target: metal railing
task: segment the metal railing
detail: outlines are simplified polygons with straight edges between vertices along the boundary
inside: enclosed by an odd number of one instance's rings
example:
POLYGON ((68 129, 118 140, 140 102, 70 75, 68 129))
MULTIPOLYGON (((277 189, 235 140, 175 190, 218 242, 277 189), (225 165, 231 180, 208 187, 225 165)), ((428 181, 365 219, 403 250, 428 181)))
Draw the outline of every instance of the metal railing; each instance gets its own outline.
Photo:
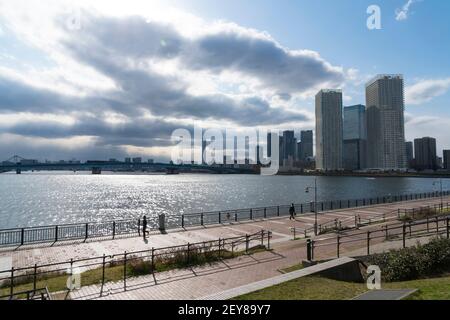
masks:
MULTIPOLYGON (((147 250, 128 252, 112 255, 106 255, 82 259, 72 259, 61 262, 23 267, 0 271, 0 299, 11 299, 27 293, 36 292, 43 282, 47 287, 52 278, 62 276, 67 277, 75 274, 73 270, 93 271, 86 277, 90 282, 85 285, 98 284, 102 287, 99 294, 104 294, 104 284, 109 281, 122 282, 122 287, 124 291, 135 286, 130 282, 140 275, 150 275, 167 270, 185 268, 199 264, 199 258, 205 259, 204 262, 212 262, 234 257, 237 252, 251 254, 250 250, 256 247, 262 247, 270 251, 271 231, 262 230, 255 233, 242 236, 221 239, 159 248, 152 248, 147 250), (146 271, 141 274, 134 273, 130 275, 130 270, 136 264, 144 264, 142 269, 146 271), (113 267, 120 267, 120 278, 111 279, 110 275, 113 267), (24 285, 31 290, 25 291, 16 291, 17 287, 23 288, 24 285), (2 290, 9 293, 2 295, 2 290)), ((138 284, 142 285, 146 280, 139 279, 138 284)), ((155 282, 157 278, 151 277, 151 281, 155 282)))
MULTIPOLYGON (((103 238, 108 237, 113 239, 117 236, 141 235, 142 229, 142 219, 129 219, 113 221, 57 225, 4 229, 0 229, 0 246, 19 246, 28 244, 47 243, 72 240, 85 240, 93 238, 103 238)), ((288 216, 290 205, 274 206, 198 213, 182 214, 177 221, 172 221, 166 226, 170 229, 240 222, 288 216)), ((334 210, 389 203, 439 197, 442 195, 438 192, 422 193, 390 196, 362 199, 340 200, 317 202, 317 212, 322 212, 334 210)), ((300 214, 311 213, 315 212, 314 203, 295 204, 296 211, 300 214)), ((148 219, 148 231, 159 229, 158 216, 153 219, 148 219)), ((450 191, 443 191, 442 196, 450 195, 450 191)))
POLYGON ((414 220, 423 218, 431 216, 435 216, 439 214, 443 214, 450 213, 450 203, 446 202, 441 203, 432 205, 424 206, 418 208, 406 209, 398 209, 398 219, 407 219, 414 220))
MULTIPOLYGON (((388 213, 380 214, 376 214, 371 216, 367 216, 361 217, 361 215, 357 215, 343 219, 338 219, 338 218, 325 222, 318 224, 318 235, 322 235, 329 232, 337 232, 353 230, 358 229, 365 226, 369 226, 375 224, 385 223, 394 220, 398 220, 398 208, 388 213)), ((291 227, 290 230, 293 235, 294 240, 298 239, 297 235, 301 235, 305 238, 314 233, 314 227, 307 228, 291 227)))
MULTIPOLYGON (((181 227, 202 226, 215 224, 219 224, 271 218, 283 216, 288 216, 290 205, 277 206, 253 208, 246 209, 228 210, 210 212, 187 214, 181 215, 181 227)), ((320 202, 317 203, 317 211, 321 212, 365 206, 423 199, 439 197, 441 196, 441 192, 433 192, 431 193, 421 193, 413 194, 388 196, 362 199, 339 200, 320 202)), ((314 203, 310 203, 294 204, 296 209, 297 213, 302 214, 315 212, 314 203)), ((443 191, 442 196, 446 196, 450 195, 450 191, 443 191)))
POLYGON ((317 255, 317 250, 321 248, 325 248, 327 257, 333 255, 333 247, 335 248, 334 253, 339 258, 342 253, 342 249, 346 247, 347 251, 357 250, 365 247, 368 256, 371 252, 371 247, 378 239, 378 243, 389 240, 402 240, 402 247, 406 248, 408 239, 419 237, 434 235, 438 236, 445 235, 449 240, 450 236, 450 215, 442 216, 429 217, 425 220, 413 221, 381 226, 379 229, 374 229, 362 232, 347 234, 337 234, 336 237, 314 240, 308 238, 306 247, 308 260, 314 260, 314 256, 317 255), (330 252, 330 247, 332 251, 330 252))

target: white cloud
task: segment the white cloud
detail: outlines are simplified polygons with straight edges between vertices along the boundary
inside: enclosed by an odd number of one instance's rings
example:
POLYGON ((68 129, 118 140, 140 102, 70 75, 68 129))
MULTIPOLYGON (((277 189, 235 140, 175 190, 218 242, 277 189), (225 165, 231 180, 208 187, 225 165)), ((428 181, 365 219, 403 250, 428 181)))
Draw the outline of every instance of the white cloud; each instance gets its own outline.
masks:
POLYGON ((446 94, 450 89, 450 78, 443 79, 428 79, 422 80, 410 86, 406 87, 406 103, 412 105, 416 105, 427 102, 431 100, 436 97, 446 94))
POLYGON ((412 141, 416 138, 419 138, 429 136, 436 138, 437 142, 437 151, 438 155, 442 155, 442 150, 446 149, 450 149, 450 136, 448 133, 448 129, 450 126, 450 117, 422 116, 416 116, 409 114, 404 116, 407 120, 405 124, 405 128, 406 136, 407 141, 412 141))
POLYGON ((400 8, 396 9, 395 13, 396 15, 396 20, 399 21, 403 21, 408 19, 410 12, 411 6, 415 3, 420 2, 417 0, 409 0, 400 8))

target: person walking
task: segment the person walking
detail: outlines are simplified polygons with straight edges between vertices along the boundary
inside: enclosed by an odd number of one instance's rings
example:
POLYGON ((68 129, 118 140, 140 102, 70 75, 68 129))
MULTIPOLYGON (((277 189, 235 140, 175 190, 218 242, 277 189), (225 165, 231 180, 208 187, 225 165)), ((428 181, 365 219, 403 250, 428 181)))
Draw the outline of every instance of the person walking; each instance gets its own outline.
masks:
POLYGON ((293 203, 292 204, 289 210, 290 218, 290 220, 294 219, 295 221, 295 216, 296 212, 295 211, 295 207, 293 203))
POLYGON ((143 236, 144 240, 146 240, 147 230, 147 219, 145 215, 143 218, 143 236))

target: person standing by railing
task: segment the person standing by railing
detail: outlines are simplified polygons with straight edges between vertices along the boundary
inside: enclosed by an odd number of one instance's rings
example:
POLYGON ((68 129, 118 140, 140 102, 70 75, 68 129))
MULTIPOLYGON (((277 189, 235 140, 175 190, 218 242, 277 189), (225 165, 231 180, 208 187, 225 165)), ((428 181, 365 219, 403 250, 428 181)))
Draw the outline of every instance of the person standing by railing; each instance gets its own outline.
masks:
POLYGON ((292 204, 289 210, 290 218, 291 221, 292 219, 295 220, 295 214, 296 216, 295 207, 293 203, 292 204))

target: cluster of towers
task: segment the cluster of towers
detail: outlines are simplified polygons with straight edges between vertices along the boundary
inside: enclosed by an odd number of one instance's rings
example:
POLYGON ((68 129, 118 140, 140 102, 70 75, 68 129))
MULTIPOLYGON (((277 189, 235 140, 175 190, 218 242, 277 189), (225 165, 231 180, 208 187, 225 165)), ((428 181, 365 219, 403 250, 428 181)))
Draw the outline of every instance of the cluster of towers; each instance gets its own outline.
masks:
POLYGON ((322 90, 317 93, 315 101, 316 121, 316 169, 324 171, 372 169, 391 170, 399 170, 407 168, 404 119, 404 83, 402 75, 378 75, 366 84, 366 105, 356 105, 343 108, 342 90, 322 90))

